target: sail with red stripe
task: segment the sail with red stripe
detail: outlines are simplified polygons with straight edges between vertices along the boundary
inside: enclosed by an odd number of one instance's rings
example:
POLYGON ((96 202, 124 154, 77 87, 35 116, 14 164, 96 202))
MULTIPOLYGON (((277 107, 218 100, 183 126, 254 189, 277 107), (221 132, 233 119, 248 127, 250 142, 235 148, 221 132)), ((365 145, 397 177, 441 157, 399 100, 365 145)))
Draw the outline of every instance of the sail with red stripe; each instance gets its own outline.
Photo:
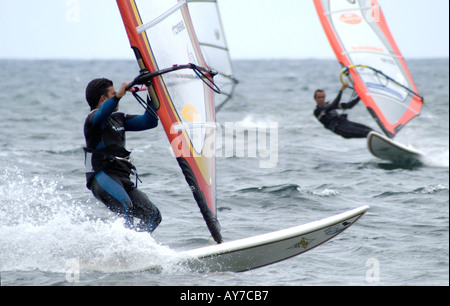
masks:
POLYGON ((313 0, 327 37, 340 64, 345 68, 344 72, 348 73, 354 89, 386 135, 392 138, 411 120, 420 114, 423 103, 423 99, 419 94, 402 55, 392 36, 380 7, 376 0, 313 0))
POLYGON ((118 5, 132 49, 133 49, 142 74, 135 81, 139 79, 147 79, 148 95, 155 104, 157 112, 185 178, 189 185, 202 214, 213 237, 219 243, 223 241, 220 232, 220 225, 217 218, 215 164, 215 116, 214 95, 212 79, 212 71, 208 70, 193 26, 186 0, 117 0, 118 5))

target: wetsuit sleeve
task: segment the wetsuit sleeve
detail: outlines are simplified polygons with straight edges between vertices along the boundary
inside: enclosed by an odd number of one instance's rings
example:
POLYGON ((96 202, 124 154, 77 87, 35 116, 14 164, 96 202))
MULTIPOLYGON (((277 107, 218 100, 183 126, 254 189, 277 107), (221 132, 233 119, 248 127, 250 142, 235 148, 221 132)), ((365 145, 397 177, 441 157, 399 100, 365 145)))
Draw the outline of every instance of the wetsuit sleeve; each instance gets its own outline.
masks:
POLYGON ((140 131, 154 128, 158 126, 158 119, 157 115, 156 110, 152 102, 146 111, 143 115, 127 115, 125 121, 124 126, 126 131, 140 131))
POLYGON ((322 108, 322 111, 328 112, 335 109, 339 108, 340 103, 342 95, 342 91, 339 91, 339 93, 336 97, 333 102, 327 105, 322 108))
POLYGON ((353 100, 347 103, 341 103, 340 106, 341 109, 350 109, 354 107, 360 100, 360 98, 358 97, 353 100))
POLYGON ((120 100, 120 99, 115 96, 103 102, 93 117, 91 122, 92 126, 96 126, 100 124, 110 116, 116 109, 120 100))

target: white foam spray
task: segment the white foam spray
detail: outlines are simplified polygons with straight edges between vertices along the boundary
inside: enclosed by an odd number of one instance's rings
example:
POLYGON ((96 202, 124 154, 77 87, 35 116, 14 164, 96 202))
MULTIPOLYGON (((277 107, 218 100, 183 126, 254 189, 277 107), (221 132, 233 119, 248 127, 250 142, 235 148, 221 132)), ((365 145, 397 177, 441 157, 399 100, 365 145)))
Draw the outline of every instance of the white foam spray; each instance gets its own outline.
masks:
POLYGON ((1 256, 0 271, 28 271, 37 269, 41 271, 61 273, 66 272, 68 262, 78 262, 82 268, 108 272, 114 272, 139 269, 150 266, 158 266, 164 271, 172 271, 180 268, 173 264, 179 256, 176 252, 165 246, 160 245, 147 233, 140 233, 127 229, 123 225, 123 220, 112 214, 106 216, 98 217, 92 210, 92 203, 83 203, 79 200, 74 200, 54 178, 47 179, 34 175, 30 175, 16 169, 0 170, 0 252, 1 256))

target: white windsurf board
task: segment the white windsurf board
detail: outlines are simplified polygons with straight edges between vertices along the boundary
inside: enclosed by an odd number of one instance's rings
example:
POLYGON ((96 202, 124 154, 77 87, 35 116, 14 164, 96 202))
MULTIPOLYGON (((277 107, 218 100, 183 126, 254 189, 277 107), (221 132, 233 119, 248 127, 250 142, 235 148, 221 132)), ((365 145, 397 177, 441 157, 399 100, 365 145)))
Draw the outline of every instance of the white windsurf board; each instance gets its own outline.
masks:
POLYGON ((197 271, 203 271, 214 272, 223 271, 242 272, 262 267, 282 261, 306 252, 318 246, 335 237, 353 224, 368 211, 369 206, 364 206, 359 208, 321 220, 291 228, 262 235, 191 250, 183 252, 188 258, 184 264, 197 271))
POLYGON ((424 155, 423 153, 411 147, 406 146, 395 141, 387 137, 375 132, 371 132, 368 136, 367 141, 368 147, 370 152, 376 157, 384 160, 388 160, 397 163, 409 163, 420 162, 424 155))
POLYGON ((185 268, 199 273, 220 272, 242 272, 251 270, 280 262, 301 254, 321 245, 341 233, 352 225, 367 212, 370 206, 364 206, 333 216, 306 224, 257 236, 180 252, 166 263, 159 263, 139 264, 133 268, 119 267, 116 264, 112 266, 104 264, 98 265, 82 265, 85 269, 104 272, 125 273, 153 272, 160 273, 168 263, 173 267, 185 268))

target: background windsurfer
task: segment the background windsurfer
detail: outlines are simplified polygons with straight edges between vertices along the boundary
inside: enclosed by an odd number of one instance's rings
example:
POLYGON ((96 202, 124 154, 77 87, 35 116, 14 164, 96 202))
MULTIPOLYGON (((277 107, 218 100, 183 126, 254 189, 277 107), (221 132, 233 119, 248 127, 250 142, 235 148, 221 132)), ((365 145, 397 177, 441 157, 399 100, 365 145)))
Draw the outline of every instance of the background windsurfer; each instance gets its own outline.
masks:
POLYGON ((95 79, 90 82, 86 89, 86 99, 92 110, 85 120, 84 133, 86 142, 85 155, 87 186, 98 200, 102 201, 110 210, 124 217, 126 221, 125 225, 138 231, 145 231, 152 233, 161 222, 161 215, 158 209, 143 192, 139 190, 130 179, 130 174, 136 174, 136 168, 131 164, 130 152, 125 149, 125 131, 141 131, 155 128, 158 124, 158 118, 152 102, 148 104, 144 115, 130 115, 118 112, 119 101, 126 93, 127 82, 123 84, 117 93, 114 88, 113 82, 107 79, 95 79), (134 216, 141 220, 138 225, 134 226, 134 216))
POLYGON ((343 85, 333 103, 325 102, 326 95, 323 89, 318 89, 315 91, 314 98, 317 104, 314 114, 319 121, 328 129, 345 138, 366 138, 367 136, 372 130, 371 128, 364 125, 347 120, 347 114, 340 114, 335 110, 340 109, 351 109, 360 101, 359 97, 347 103, 341 103, 342 93, 348 86, 348 84, 343 85))

